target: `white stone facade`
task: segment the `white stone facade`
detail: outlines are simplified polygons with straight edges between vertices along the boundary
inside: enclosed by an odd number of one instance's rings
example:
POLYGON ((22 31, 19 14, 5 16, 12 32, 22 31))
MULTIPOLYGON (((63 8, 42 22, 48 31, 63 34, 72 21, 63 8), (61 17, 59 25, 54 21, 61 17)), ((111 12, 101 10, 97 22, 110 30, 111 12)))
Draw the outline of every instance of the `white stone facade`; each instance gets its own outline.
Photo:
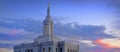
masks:
POLYGON ((50 6, 48 6, 47 14, 46 18, 43 22, 43 35, 40 36, 35 39, 33 43, 23 44, 18 45, 14 46, 14 52, 79 52, 79 45, 73 44, 69 42, 63 41, 62 41, 57 37, 54 35, 53 34, 53 22, 50 16, 50 6))

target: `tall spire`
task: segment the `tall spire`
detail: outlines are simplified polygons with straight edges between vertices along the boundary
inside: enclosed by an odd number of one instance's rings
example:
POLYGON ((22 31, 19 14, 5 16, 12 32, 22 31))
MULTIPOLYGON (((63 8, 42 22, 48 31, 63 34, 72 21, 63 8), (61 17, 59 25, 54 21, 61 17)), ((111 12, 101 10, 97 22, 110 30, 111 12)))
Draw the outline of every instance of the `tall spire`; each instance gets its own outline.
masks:
POLYGON ((44 21, 43 22, 43 34, 46 35, 52 36, 53 32, 53 22, 50 15, 50 4, 48 2, 47 14, 47 15, 44 21))
POLYGON ((48 2, 47 14, 47 16, 50 16, 50 4, 48 2))

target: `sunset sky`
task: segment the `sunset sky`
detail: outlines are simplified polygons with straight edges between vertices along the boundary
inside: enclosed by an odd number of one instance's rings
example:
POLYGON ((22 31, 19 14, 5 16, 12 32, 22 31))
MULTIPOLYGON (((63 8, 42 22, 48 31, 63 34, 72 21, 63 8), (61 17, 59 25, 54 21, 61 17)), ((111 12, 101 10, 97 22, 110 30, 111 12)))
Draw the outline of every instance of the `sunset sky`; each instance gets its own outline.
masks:
POLYGON ((119 13, 120 1, 118 0, 0 0, 0 52, 12 52, 13 50, 13 46, 16 45, 23 43, 26 43, 33 42, 34 39, 38 36, 42 35, 42 22, 45 18, 47 14, 47 11, 48 3, 50 3, 50 13, 52 18, 54 22, 54 35, 55 35, 62 39, 67 41, 71 41, 72 43, 76 43, 80 45, 80 52, 119 52, 120 50, 120 28, 119 21, 120 23, 119 13))

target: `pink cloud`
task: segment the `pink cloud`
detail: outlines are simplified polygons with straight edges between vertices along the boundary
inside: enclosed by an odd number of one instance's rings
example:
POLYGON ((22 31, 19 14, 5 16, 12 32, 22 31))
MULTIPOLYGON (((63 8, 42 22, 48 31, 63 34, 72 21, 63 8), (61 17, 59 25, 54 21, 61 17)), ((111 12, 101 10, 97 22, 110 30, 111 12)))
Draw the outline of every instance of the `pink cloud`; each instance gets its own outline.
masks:
POLYGON ((116 46, 114 46, 109 43, 104 42, 102 39, 98 39, 93 43, 100 45, 104 48, 120 48, 120 47, 116 46))
POLYGON ((18 31, 19 30, 13 29, 9 31, 8 34, 13 36, 17 35, 18 31))

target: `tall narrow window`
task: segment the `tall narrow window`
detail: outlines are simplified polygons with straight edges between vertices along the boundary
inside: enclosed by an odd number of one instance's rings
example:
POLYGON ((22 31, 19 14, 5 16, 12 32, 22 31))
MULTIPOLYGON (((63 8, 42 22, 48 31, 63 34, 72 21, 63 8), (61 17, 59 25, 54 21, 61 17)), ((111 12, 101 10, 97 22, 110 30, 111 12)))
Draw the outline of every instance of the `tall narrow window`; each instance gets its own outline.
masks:
POLYGON ((68 47, 67 52, 69 52, 69 48, 68 47))
POLYGON ((18 51, 20 52, 20 50, 18 51))
POLYGON ((51 35, 53 30, 52 29, 53 28, 51 23, 51 33, 51 35))
POLYGON ((57 52, 57 48, 56 47, 56 52, 57 52))
POLYGON ((45 48, 43 48, 43 52, 45 52, 45 48))
POLYGON ((29 48, 27 52, 30 52, 29 48))
POLYGON ((32 48, 31 51, 32 52, 33 52, 32 48))
POLYGON ((51 48, 49 46, 49 52, 51 52, 51 48))
POLYGON ((62 52, 62 48, 60 48, 60 52, 62 52))
POLYGON ((45 33, 47 33, 47 24, 45 24, 45 33))

